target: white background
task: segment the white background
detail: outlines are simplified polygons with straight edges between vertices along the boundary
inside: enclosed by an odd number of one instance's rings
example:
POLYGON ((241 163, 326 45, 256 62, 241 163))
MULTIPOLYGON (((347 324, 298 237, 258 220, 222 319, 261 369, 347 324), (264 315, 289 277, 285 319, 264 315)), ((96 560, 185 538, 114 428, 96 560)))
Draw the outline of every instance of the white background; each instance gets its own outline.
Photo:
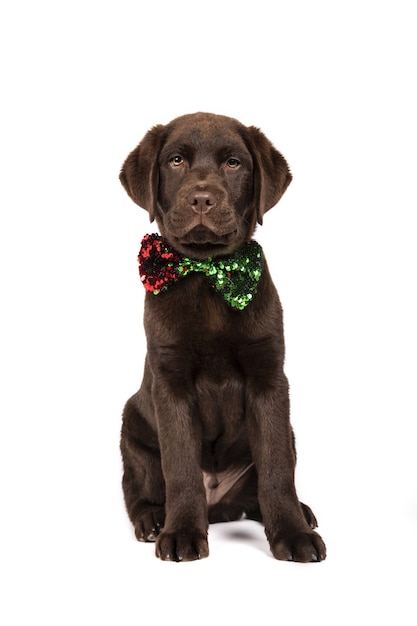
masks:
POLYGON ((339 624, 416 624, 417 482, 415 443, 416 267, 416 37, 413 1, 402 0, 235 2, 92 0, 64 2, 18 0, 1 9, 1 339, 1 614, 2 625, 166 624, 178 619, 184 624, 339 624), (210 558, 197 563, 162 563, 153 556, 154 546, 136 543, 124 509, 120 485, 119 431, 122 405, 140 384, 145 347, 141 316, 144 294, 137 275, 136 256, 142 235, 153 230, 146 213, 131 202, 117 180, 121 163, 151 126, 197 110, 226 114, 260 127, 289 160, 295 179, 279 205, 268 214, 257 234, 267 256, 284 306, 293 423, 298 445, 297 485, 300 498, 313 506, 328 548, 327 562, 311 565, 278 562, 271 558, 262 528, 251 521, 210 527, 210 558))

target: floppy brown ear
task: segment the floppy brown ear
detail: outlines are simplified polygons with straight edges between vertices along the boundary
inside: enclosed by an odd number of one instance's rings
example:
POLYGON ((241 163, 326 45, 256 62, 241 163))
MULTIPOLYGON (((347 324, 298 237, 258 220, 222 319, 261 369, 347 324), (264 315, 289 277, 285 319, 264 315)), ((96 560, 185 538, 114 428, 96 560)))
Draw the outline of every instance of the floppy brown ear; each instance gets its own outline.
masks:
POLYGON ((250 148, 254 162, 254 173, 255 201, 257 204, 257 220, 260 225, 263 221, 263 215, 279 201, 293 178, 285 159, 258 128, 251 126, 248 130, 250 148))
POLYGON ((126 191, 133 201, 140 206, 148 211, 151 223, 155 218, 155 214, 157 206, 158 188, 159 177, 158 174, 158 157, 162 140, 163 131, 165 127, 162 125, 157 125, 148 132, 140 143, 128 156, 123 165, 119 178, 126 191))

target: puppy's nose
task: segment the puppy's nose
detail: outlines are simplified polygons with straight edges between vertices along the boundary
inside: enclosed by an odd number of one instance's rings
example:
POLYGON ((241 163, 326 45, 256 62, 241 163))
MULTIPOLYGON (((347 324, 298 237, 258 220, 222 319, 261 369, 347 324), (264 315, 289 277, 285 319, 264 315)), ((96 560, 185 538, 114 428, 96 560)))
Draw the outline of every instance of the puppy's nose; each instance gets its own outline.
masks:
POLYGON ((207 213, 215 206, 216 202, 216 198, 214 194, 208 191, 197 191, 189 195, 188 201, 194 212, 203 214, 207 213))

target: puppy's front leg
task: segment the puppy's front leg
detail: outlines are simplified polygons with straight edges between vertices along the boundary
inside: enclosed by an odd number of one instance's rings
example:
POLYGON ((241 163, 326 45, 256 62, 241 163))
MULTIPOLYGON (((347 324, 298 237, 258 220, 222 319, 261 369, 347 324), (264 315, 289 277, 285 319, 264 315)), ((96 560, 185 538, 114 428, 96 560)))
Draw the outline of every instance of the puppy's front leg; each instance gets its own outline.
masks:
POLYGON ((182 561, 189 561, 203 558, 208 556, 207 532, 208 528, 207 507, 201 469, 201 430, 193 419, 189 400, 181 395, 177 389, 175 395, 163 385, 157 385, 155 402, 158 421, 162 467, 166 488, 166 514, 164 528, 157 538, 156 545, 156 555, 163 560, 182 561))
POLYGON ((294 481, 295 463, 296 459, 294 441, 289 418, 288 384, 283 373, 274 386, 263 390, 252 391, 250 401, 251 410, 248 419, 248 429, 253 456, 258 474, 258 497, 266 534, 273 554, 276 559, 304 562, 322 561, 326 555, 326 549, 323 540, 310 526, 303 511, 303 507, 297 497, 294 481))

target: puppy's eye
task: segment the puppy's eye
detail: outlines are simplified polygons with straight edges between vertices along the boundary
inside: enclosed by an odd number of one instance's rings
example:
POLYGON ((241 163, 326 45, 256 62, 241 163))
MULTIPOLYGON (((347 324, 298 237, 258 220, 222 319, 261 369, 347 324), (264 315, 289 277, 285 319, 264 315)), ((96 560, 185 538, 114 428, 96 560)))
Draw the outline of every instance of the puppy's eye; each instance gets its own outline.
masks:
POLYGON ((239 168, 241 164, 239 160, 235 158, 229 158, 226 163, 227 167, 232 168, 230 169, 235 169, 239 168))
POLYGON ((184 162, 183 158, 179 155, 176 155, 172 157, 169 162, 171 166, 175 168, 176 167, 182 166, 184 162))

